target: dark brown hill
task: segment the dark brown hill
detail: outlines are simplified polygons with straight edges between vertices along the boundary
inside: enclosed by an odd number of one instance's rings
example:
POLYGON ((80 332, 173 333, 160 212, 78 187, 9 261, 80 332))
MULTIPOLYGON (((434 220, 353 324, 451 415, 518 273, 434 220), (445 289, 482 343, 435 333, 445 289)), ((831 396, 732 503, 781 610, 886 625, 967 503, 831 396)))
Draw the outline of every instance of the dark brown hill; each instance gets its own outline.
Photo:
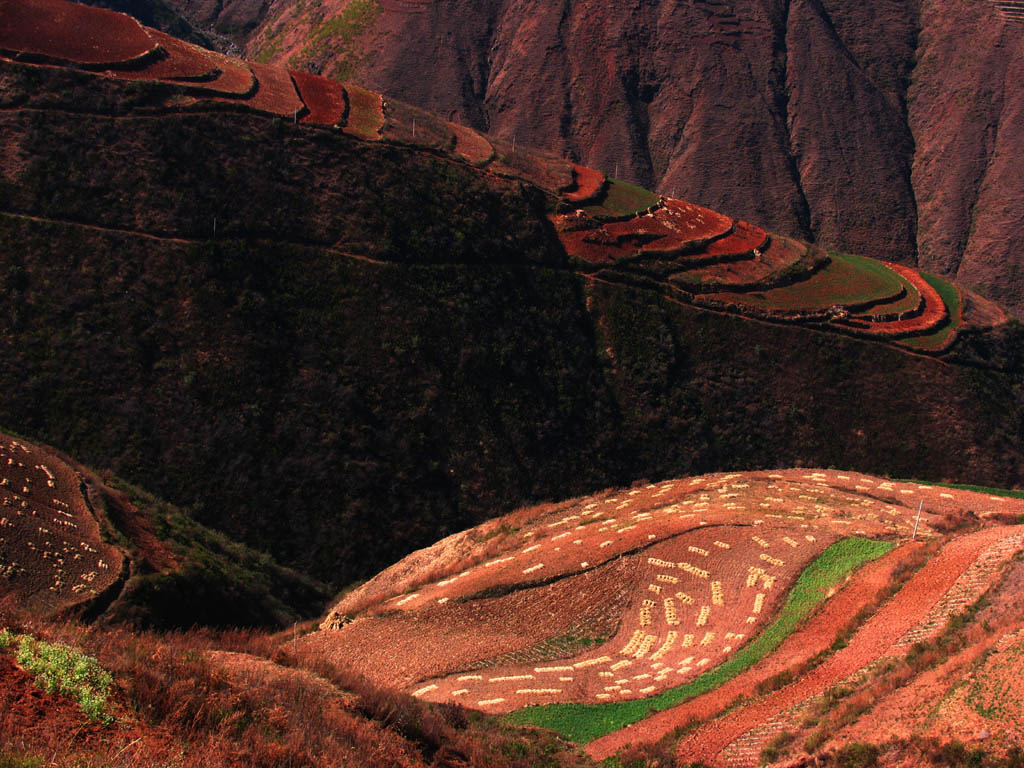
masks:
MULTIPOLYGON (((247 55, 348 78, 496 135, 570 154, 585 164, 782 232, 879 258, 900 261, 955 278, 1020 313, 1024 307, 1019 233, 1024 224, 1024 162, 1016 149, 1024 139, 1024 46, 1020 22, 985 0, 877 0, 760 0, 622 3, 476 0, 325 0, 322 4, 277 0, 266 8, 242 1, 225 4, 222 12, 234 27, 240 13, 259 28, 248 40, 247 55)), ((181 1, 204 18, 216 18, 218 5, 181 1)))
MULTIPOLYGON (((763 230, 731 222, 733 249, 717 283, 671 288, 628 267, 679 270, 689 251, 628 228, 670 224, 647 208, 685 213, 642 190, 596 182, 592 172, 479 136, 367 91, 175 47, 169 40, 136 31, 106 41, 111 16, 51 42, 4 37, 13 52, 0 66, 4 152, 0 167, 0 264, 6 301, 0 323, 0 422, 114 471, 336 586, 373 573, 410 550, 529 500, 571 496, 613 485, 711 470, 804 464, 1012 486, 1022 474, 1024 409, 1018 325, 1002 322, 985 332, 971 296, 948 287, 966 317, 950 319, 929 297, 923 318, 960 333, 925 357, 904 347, 847 336, 823 317, 813 326, 693 296, 733 285, 752 307, 773 292, 724 282, 735 265, 764 265, 763 230), (566 239, 591 232, 642 248, 607 269, 565 249, 566 239), (560 229, 585 193, 582 178, 600 199, 579 221, 609 222, 586 232, 560 229), (101 73, 106 44, 127 62, 101 73), (101 63, 56 66, 74 55, 101 63)), ((827 259, 794 245, 807 290, 827 291, 827 259)), ((850 334, 889 322, 838 313, 850 334)), ((902 307, 909 289, 896 283, 883 300, 902 307)), ((37 7, 66 12, 56 0, 36 0, 37 7)))

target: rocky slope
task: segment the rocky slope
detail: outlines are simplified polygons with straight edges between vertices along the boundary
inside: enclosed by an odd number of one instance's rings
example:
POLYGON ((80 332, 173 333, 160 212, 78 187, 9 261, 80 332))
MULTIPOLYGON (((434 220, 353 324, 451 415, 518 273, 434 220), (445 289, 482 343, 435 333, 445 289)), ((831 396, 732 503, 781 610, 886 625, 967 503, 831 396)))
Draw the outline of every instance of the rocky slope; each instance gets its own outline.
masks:
POLYGON ((1024 307, 1018 239, 1024 220, 1024 189, 1018 147, 1024 127, 1024 48, 1018 16, 984 0, 888 0, 867 4, 843 0, 761 0, 625 3, 447 0, 349 0, 204 3, 181 2, 201 18, 256 30, 244 36, 249 56, 345 77, 496 135, 554 149, 607 172, 788 234, 876 257, 896 260, 955 278, 1020 313, 1024 307))

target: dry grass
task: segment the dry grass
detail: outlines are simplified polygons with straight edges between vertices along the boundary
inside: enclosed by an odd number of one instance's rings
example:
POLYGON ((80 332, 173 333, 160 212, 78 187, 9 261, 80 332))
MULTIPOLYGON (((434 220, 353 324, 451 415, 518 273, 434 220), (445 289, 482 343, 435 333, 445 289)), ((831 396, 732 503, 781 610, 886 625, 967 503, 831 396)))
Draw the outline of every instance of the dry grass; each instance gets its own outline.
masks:
POLYGON ((466 712, 456 705, 429 705, 399 692, 376 687, 354 673, 319 659, 292 655, 290 644, 278 645, 281 638, 258 632, 198 630, 161 635, 34 620, 0 604, 0 623, 48 642, 63 642, 95 657, 113 679, 111 698, 114 721, 105 726, 83 724, 77 731, 67 725, 67 708, 59 700, 43 698, 45 710, 32 729, 24 729, 15 718, 0 719, 0 760, 39 760, 39 765, 58 766, 106 765, 133 768, 137 766, 238 766, 308 768, 335 766, 491 766, 517 768, 540 764, 571 765, 588 764, 568 744, 538 732, 511 728, 494 719, 466 712), (254 656, 243 677, 229 672, 212 651, 230 651, 254 656))

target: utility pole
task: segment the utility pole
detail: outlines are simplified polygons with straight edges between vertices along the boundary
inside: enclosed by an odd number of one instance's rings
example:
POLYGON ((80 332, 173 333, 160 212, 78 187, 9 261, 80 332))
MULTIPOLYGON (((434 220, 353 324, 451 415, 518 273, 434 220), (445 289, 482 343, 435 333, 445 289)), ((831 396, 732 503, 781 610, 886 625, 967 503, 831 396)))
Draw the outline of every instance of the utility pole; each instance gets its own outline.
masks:
POLYGON ((916 534, 917 534, 923 506, 923 499, 920 502, 914 529, 912 539, 916 539, 916 534))

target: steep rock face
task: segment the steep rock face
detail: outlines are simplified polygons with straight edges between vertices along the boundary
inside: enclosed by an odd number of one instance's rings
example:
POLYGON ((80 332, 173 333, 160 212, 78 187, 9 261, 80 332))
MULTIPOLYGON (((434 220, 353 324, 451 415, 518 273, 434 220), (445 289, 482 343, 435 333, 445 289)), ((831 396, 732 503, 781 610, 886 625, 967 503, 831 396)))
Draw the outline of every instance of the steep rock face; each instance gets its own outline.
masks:
POLYGON ((990 3, 970 0, 941 3, 901 0, 857 4, 848 0, 763 0, 621 3, 520 0, 325 0, 320 6, 277 0, 248 42, 248 53, 325 72, 351 76, 378 90, 498 135, 572 155, 583 163, 780 231, 868 255, 902 261, 958 279, 1021 312, 1024 304, 1014 237, 1024 222, 1024 191, 1019 154, 1012 151, 1024 127, 1021 31, 990 3))

